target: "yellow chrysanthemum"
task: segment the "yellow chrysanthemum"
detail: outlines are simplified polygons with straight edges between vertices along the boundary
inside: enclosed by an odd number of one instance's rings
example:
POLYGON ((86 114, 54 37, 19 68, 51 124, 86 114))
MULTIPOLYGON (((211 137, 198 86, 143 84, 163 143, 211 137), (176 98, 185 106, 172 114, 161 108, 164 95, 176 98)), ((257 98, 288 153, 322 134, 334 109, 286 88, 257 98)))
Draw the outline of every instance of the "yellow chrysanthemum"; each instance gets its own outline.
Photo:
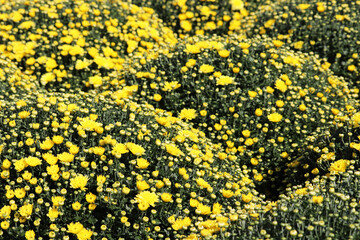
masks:
POLYGON ((217 85, 225 86, 231 84, 235 83, 234 82, 234 78, 233 77, 225 76, 220 76, 217 80, 216 86, 217 85))
POLYGON ((187 120, 191 120, 195 118, 196 118, 197 114, 195 109, 182 109, 179 115, 180 118, 183 119, 187 120))
POLYGON ((159 202, 159 198, 155 193, 148 191, 142 191, 142 192, 136 195, 135 198, 135 202, 142 205, 141 207, 145 207, 145 209, 143 208, 139 210, 145 210, 149 207, 151 206, 155 207, 155 203, 159 202))
POLYGON ((81 174, 79 174, 75 177, 70 179, 70 186, 75 189, 79 189, 78 188, 82 190, 86 190, 85 186, 86 186, 87 183, 89 178, 87 177, 89 176, 85 176, 81 174))
POLYGON ((282 119, 282 115, 278 113, 273 113, 269 115, 268 116, 269 121, 274 122, 276 123, 281 121, 282 119))

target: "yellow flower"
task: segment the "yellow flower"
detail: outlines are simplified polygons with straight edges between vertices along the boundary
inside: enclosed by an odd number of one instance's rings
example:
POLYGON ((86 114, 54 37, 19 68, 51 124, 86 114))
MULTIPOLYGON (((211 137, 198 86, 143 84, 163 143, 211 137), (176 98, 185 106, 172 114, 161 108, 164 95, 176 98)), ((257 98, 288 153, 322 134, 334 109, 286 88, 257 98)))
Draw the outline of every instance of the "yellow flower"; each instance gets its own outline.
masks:
POLYGON ((72 205, 72 209, 76 211, 80 210, 82 205, 81 203, 77 201, 78 202, 74 202, 72 205))
POLYGON ((155 207, 155 203, 159 202, 159 198, 158 197, 155 193, 147 191, 142 191, 142 192, 136 195, 135 198, 135 202, 139 204, 141 204, 142 209, 139 210, 145 210, 149 207, 151 206, 155 207))
POLYGON ((68 229, 68 231, 67 232, 75 234, 77 234, 83 229, 83 225, 81 223, 77 222, 75 223, 71 222, 71 223, 67 225, 68 229))
POLYGON ((92 120, 88 117, 84 118, 81 118, 79 121, 81 125, 84 130, 91 131, 95 130, 96 127, 100 127, 101 125, 101 124, 93 120, 92 120))
POLYGON ((142 191, 150 188, 150 187, 146 181, 144 180, 140 180, 142 181, 138 181, 137 180, 136 185, 139 191, 142 191))
POLYGON ((85 228, 82 228, 77 234, 77 236, 78 240, 90 240, 92 235, 93 235, 93 232, 92 231, 85 228))
POLYGON ((257 92, 253 91, 248 91, 248 95, 252 98, 256 97, 257 96, 257 92))
POLYGON ((308 9, 311 5, 309 4, 300 4, 296 7, 299 9, 304 10, 308 9))
POLYGON ((137 161, 137 168, 142 169, 146 169, 150 164, 147 160, 142 158, 138 158, 137 161))
POLYGON ((345 20, 345 16, 343 15, 335 15, 336 20, 341 21, 345 20))
POLYGON ((231 198, 234 194, 234 192, 230 190, 225 190, 225 188, 222 192, 222 195, 226 198, 231 198))
POLYGON ((347 67, 348 71, 352 72, 356 70, 356 66, 354 65, 350 65, 347 67))
POLYGON ((128 218, 124 216, 123 217, 122 216, 120 220, 121 222, 122 223, 126 223, 128 220, 128 218))
POLYGON ((213 208, 212 213, 215 214, 221 214, 222 205, 218 203, 214 203, 213 206, 213 208))
POLYGON ((294 43, 294 48, 299 50, 302 49, 304 42, 305 41, 299 41, 294 43))
POLYGON ((23 22, 19 25, 20 30, 21 29, 30 29, 30 28, 35 26, 35 23, 32 21, 25 21, 23 22))
POLYGON ((284 105, 285 104, 284 101, 280 100, 277 100, 276 102, 276 106, 280 108, 282 108, 284 105))
POLYGON ((301 189, 297 189, 295 192, 295 194, 302 195, 308 194, 307 193, 307 188, 299 188, 301 189))
POLYGON ((316 4, 318 5, 317 8, 318 12, 322 13, 323 12, 325 11, 325 7, 323 2, 320 2, 316 4))
POLYGON ((182 20, 181 22, 180 20, 180 27, 186 31, 187 32, 191 31, 192 29, 192 23, 190 21, 186 20, 182 20))
POLYGON ((211 187, 209 183, 202 178, 197 178, 196 181, 197 185, 206 189, 210 187, 211 187))
POLYGON ((204 205, 201 203, 199 203, 196 208, 196 212, 199 214, 203 215, 207 215, 211 214, 211 207, 206 205, 204 205))
POLYGON ((7 206, 3 206, 0 210, 0 218, 3 219, 7 219, 11 217, 10 214, 11 216, 11 206, 5 205, 7 206))
POLYGON ((178 173, 179 171, 179 175, 183 176, 184 175, 188 172, 187 171, 185 168, 179 168, 178 173))
POLYGON ((195 109, 182 109, 179 115, 180 118, 183 119, 187 120, 191 120, 195 118, 196 118, 197 114, 195 109))
POLYGON ((43 86, 44 86, 48 83, 54 81, 56 79, 56 75, 52 72, 48 72, 50 73, 45 73, 45 74, 41 76, 40 81, 43 86))
POLYGON ((178 148, 178 147, 173 144, 165 144, 166 151, 170 154, 174 156, 180 156, 185 154, 178 148))
POLYGON ((24 159, 27 165, 32 166, 30 167, 34 167, 40 165, 42 163, 41 159, 40 159, 36 157, 30 157, 32 156, 28 157, 24 159))
POLYGON ((270 94, 271 94, 275 91, 274 90, 272 87, 268 86, 266 88, 266 92, 270 94))
POLYGON ((312 199, 313 202, 317 204, 319 204, 323 202, 323 196, 313 196, 312 199))
POLYGON ((35 240, 35 232, 33 230, 29 230, 25 232, 25 238, 28 240, 35 240))
POLYGON ((199 53, 201 52, 199 47, 195 45, 187 44, 186 45, 186 51, 193 54, 199 53))
POLYGON ((240 10, 244 9, 244 2, 241 0, 230 0, 230 4, 232 5, 232 9, 233 11, 240 10))
POLYGON ((154 94, 154 95, 153 99, 158 102, 161 101, 162 97, 160 94, 154 94))
POLYGON ((58 159, 59 158, 55 156, 50 153, 46 153, 42 155, 43 159, 50 165, 55 165, 57 163, 58 159))
POLYGON ((254 178, 255 180, 260 182, 261 180, 262 182, 263 178, 262 174, 258 174, 254 176, 254 178))
POLYGON ((15 169, 19 172, 20 172, 28 166, 28 165, 24 159, 19 159, 21 160, 17 160, 14 164, 15 169))
POLYGON ((274 46, 278 48, 280 47, 285 43, 283 41, 277 40, 273 40, 273 42, 274 46))
POLYGON ((196 60, 194 59, 189 59, 186 64, 186 67, 192 67, 196 64, 196 60))
POLYGON ((73 161, 75 156, 74 155, 67 152, 65 152, 57 155, 58 159, 62 162, 71 162, 73 161))
POLYGON ((129 152, 127 148, 124 144, 120 143, 117 143, 113 148, 111 153, 113 154, 111 155, 117 156, 115 157, 120 156, 122 156, 120 155, 128 152, 129 152))
POLYGON ((168 193, 162 193, 161 198, 164 202, 171 202, 172 200, 172 194, 168 193))
POLYGON ((234 82, 234 78, 233 77, 225 76, 221 76, 217 79, 217 83, 215 84, 219 85, 224 86, 231 84, 235 83, 234 82))
POLYGON ((269 115, 268 116, 269 121, 274 122, 276 123, 281 121, 282 119, 282 115, 278 113, 273 113, 269 115))
POLYGON ((26 119, 30 114, 30 112, 26 111, 21 111, 23 112, 19 112, 18 114, 21 119, 26 119))
POLYGON ((60 170, 59 166, 57 165, 50 165, 52 166, 47 166, 47 172, 49 175, 53 175, 58 174, 58 173, 60 170))
POLYGON ((286 92, 288 88, 285 82, 279 79, 277 80, 276 80, 275 84, 275 88, 279 90, 284 93, 285 92, 286 92))
POLYGON ((95 77, 90 77, 89 79, 89 83, 95 87, 96 88, 101 86, 103 82, 102 79, 102 77, 98 76, 93 76, 95 77))
POLYGON ((15 22, 20 22, 22 20, 23 16, 19 11, 16 11, 11 14, 12 15, 11 19, 15 22))
POLYGON ((91 148, 94 154, 99 155, 97 156, 102 156, 104 154, 105 150, 105 148, 101 147, 95 147, 91 148))
POLYGON ((242 200, 247 203, 251 201, 253 197, 253 194, 251 193, 247 193, 249 194, 244 195, 246 194, 242 194, 242 200))
POLYGON ((70 179, 70 186, 75 189, 81 188, 79 189, 84 190, 88 189, 86 188, 85 187, 87 183, 89 178, 87 177, 89 176, 85 176, 81 174, 79 174, 75 177, 70 179))
POLYGON ((263 112, 262 110, 258 108, 258 109, 255 110, 255 115, 258 116, 262 116, 263 112))
POLYGON ((219 55, 223 58, 225 58, 229 56, 230 52, 229 50, 222 50, 218 51, 219 55))
POLYGON ((145 153, 145 149, 139 145, 138 145, 134 143, 129 142, 125 144, 127 145, 126 146, 131 152, 132 153, 137 156, 140 156, 144 154, 145 153))
POLYGON ((84 61, 83 61, 79 59, 80 60, 77 60, 75 67, 76 70, 81 70, 85 68, 86 68, 91 65, 92 61, 88 60, 89 59, 84 59, 84 61))
POLYGON ((19 212, 21 216, 26 217, 30 216, 32 214, 33 208, 33 204, 27 204, 23 205, 21 208, 20 206, 19 212))
POLYGON ((7 221, 2 221, 0 225, 2 229, 6 230, 10 227, 10 223, 7 221))
POLYGON ((65 198, 62 196, 53 196, 52 199, 53 206, 60 206, 64 204, 65 198))
POLYGON ((305 111, 306 109, 306 105, 302 104, 300 105, 299 106, 299 110, 301 111, 305 111))
POLYGON ((97 184, 100 185, 104 184, 105 183, 107 178, 105 177, 107 176, 102 175, 98 175, 97 178, 97 184))
POLYGON ((56 144, 61 144, 63 142, 64 138, 61 136, 53 136, 52 141, 56 144))
POLYGON ((87 202, 90 203, 94 203, 96 199, 96 195, 95 195, 90 192, 91 193, 87 193, 85 197, 87 202))
POLYGON ((206 64, 202 64, 204 65, 201 65, 199 71, 202 73, 210 73, 214 71, 214 67, 210 65, 206 64))
POLYGON ((164 84, 164 87, 161 89, 164 91, 171 91, 176 89, 182 86, 181 85, 178 81, 167 82, 167 80, 164 84))
POLYGON ((288 57, 284 57, 283 61, 285 61, 283 62, 292 66, 299 67, 301 66, 301 62, 299 57, 287 56, 288 57))
POLYGON ((350 161, 348 160, 340 159, 342 160, 339 160, 335 162, 333 162, 330 166, 328 170, 333 173, 338 174, 340 172, 345 172, 347 167, 348 166, 350 165, 350 161))
POLYGON ((47 139, 41 143, 40 144, 40 148, 43 150, 49 150, 53 147, 54 143, 51 139, 47 139))
POLYGON ((57 208, 50 207, 47 215, 50 219, 51 220, 55 220, 57 217, 58 219, 58 217, 60 213, 57 208))

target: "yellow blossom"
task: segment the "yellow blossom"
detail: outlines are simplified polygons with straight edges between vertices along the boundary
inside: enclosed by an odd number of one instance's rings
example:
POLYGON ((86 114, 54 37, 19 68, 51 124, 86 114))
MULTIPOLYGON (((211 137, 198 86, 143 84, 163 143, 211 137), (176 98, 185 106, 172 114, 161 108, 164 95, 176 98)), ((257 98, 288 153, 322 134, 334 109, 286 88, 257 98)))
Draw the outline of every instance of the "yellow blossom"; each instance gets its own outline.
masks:
POLYGON ((233 77, 225 76, 221 76, 217 79, 217 83, 215 84, 219 85, 224 86, 231 84, 235 83, 234 82, 234 78, 233 77))
POLYGON ((87 183, 89 178, 87 177, 89 176, 85 176, 81 174, 77 174, 77 176, 74 176, 76 177, 70 179, 70 186, 75 189, 79 189, 78 188, 82 190, 86 190, 88 188, 85 188, 85 187, 87 183))
POLYGON ((268 116, 269 121, 274 122, 276 123, 281 121, 282 119, 282 115, 278 113, 273 113, 269 115, 268 116))

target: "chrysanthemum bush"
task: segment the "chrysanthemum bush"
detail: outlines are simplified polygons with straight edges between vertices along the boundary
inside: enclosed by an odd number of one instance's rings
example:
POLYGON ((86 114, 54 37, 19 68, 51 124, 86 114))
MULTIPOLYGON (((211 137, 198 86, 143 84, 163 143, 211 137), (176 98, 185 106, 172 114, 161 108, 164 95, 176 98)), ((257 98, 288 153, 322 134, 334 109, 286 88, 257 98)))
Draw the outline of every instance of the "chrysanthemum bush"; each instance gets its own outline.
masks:
POLYGON ((303 185, 290 187, 286 193, 281 195, 278 201, 269 203, 259 215, 258 219, 250 222, 243 221, 242 228, 229 229, 232 235, 241 236, 243 228, 252 230, 247 237, 239 237, 239 239, 255 239, 259 238, 272 239, 356 239, 360 237, 360 224, 358 216, 359 212, 359 182, 360 172, 351 166, 344 172, 340 172, 327 176, 319 176, 303 185))
POLYGON ((277 40, 279 45, 285 44, 296 50, 318 53, 322 57, 326 57, 331 65, 331 69, 337 74, 348 78, 353 81, 358 82, 359 74, 359 70, 360 32, 359 21, 360 1, 317 1, 287 0, 289 1, 271 2, 261 7, 256 11, 250 12, 249 16, 243 20, 241 32, 245 27, 249 36, 262 35, 267 35, 277 40))
POLYGON ((109 97, 81 92, 76 94, 38 94, 23 96, 13 95, 9 97, 12 101, 3 101, 1 105, 1 187, 1 233, 3 238, 22 238, 31 239, 33 233, 37 239, 86 239, 143 239, 147 237, 155 239, 163 237, 170 239, 211 235, 216 236, 229 236, 226 227, 237 222, 239 212, 246 215, 254 213, 247 206, 263 200, 254 189, 249 170, 233 160, 221 158, 222 146, 214 144, 206 138, 204 133, 185 122, 149 105, 140 105, 124 99, 117 103, 109 97))
POLYGON ((174 30, 174 32, 178 33, 180 38, 190 35, 219 34, 226 34, 231 33, 235 30, 239 30, 241 27, 241 20, 249 14, 246 8, 246 3, 241 0, 231 0, 219 1, 221 0, 209 1, 183 0, 176 0, 172 1, 162 0, 159 1, 155 0, 146 1, 136 0, 132 3, 142 6, 152 7, 162 20, 163 19, 165 24, 174 30))
POLYGON ((177 41, 171 29, 164 27, 161 20, 154 15, 154 10, 146 7, 142 8, 124 1, 39 1, 6 1, 0 7, 0 52, 15 63, 20 70, 27 71, 27 75, 35 77, 41 85, 52 91, 61 89, 79 88, 84 90, 94 88, 102 88, 103 85, 116 86, 121 83, 121 70, 125 68, 125 60, 124 56, 129 55, 143 54, 153 48, 158 48, 163 45, 170 46, 177 41))
POLYGON ((295 52, 286 47, 279 47, 270 39, 239 39, 214 37, 209 39, 187 39, 185 43, 179 43, 173 52, 161 55, 155 60, 138 64, 125 78, 129 84, 139 84, 139 92, 144 100, 170 111, 187 121, 193 122, 195 126, 202 130, 215 142, 222 143, 226 151, 222 157, 235 159, 240 164, 244 164, 256 170, 254 178, 261 182, 263 178, 281 170, 286 164, 300 156, 299 150, 307 144, 307 137, 319 134, 331 126, 334 118, 333 108, 344 109, 347 101, 358 93, 358 89, 351 89, 343 78, 335 76, 324 61, 311 54, 295 52))
POLYGON ((304 147, 302 156, 289 163, 285 172, 285 178, 292 179, 296 179, 293 183, 299 183, 304 181, 304 179, 313 177, 319 174, 322 175, 333 172, 344 172, 350 164, 358 170, 359 165, 358 161, 360 148, 359 139, 359 132, 360 114, 358 111, 359 107, 357 102, 352 101, 347 104, 345 109, 341 111, 334 108, 332 110, 336 115, 332 127, 315 137, 309 137, 309 144, 304 147))

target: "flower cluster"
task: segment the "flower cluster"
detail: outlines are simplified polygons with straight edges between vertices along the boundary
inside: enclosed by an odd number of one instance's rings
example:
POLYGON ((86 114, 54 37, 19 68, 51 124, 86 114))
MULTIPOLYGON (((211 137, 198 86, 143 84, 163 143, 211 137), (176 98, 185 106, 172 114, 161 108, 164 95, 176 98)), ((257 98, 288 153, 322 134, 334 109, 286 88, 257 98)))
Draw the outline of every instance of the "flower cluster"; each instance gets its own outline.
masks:
POLYGON ((177 33, 178 33, 180 38, 193 35, 220 34, 230 34, 237 30, 241 27, 241 21, 250 14, 246 9, 246 2, 241 0, 210 1, 208 0, 197 1, 193 0, 176 0, 172 1, 164 0, 152 0, 148 1, 136 0, 132 3, 142 6, 145 6, 153 8, 164 22, 177 33))
MULTIPOLYGON (((338 75, 345 76, 359 85, 360 67, 359 55, 360 47, 359 43, 360 33, 359 23, 360 19, 358 12, 360 11, 360 3, 357 1, 345 2, 347 1, 322 1, 286 0, 279 3, 271 1, 259 7, 256 11, 250 12, 249 16, 242 20, 243 26, 249 36, 265 35, 272 37, 277 41, 277 45, 286 45, 295 50, 318 53, 322 57, 326 57, 332 70, 338 75)), ((244 29, 238 30, 242 33, 244 29)))
POLYGON ((317 135, 331 127, 339 111, 349 105, 348 100, 358 93, 359 89, 352 89, 344 79, 333 74, 326 65, 314 55, 293 51, 287 47, 278 47, 276 41, 269 39, 240 39, 215 37, 211 38, 200 38, 194 37, 178 44, 174 49, 167 54, 159 55, 157 59, 134 68, 131 74, 125 74, 125 80, 130 84, 138 84, 140 92, 145 92, 142 99, 156 106, 178 114, 180 118, 190 121, 198 128, 205 132, 209 138, 223 146, 226 151, 219 156, 248 166, 255 170, 254 179, 261 184, 267 181, 267 175, 271 178, 274 171, 279 172, 290 162, 303 155, 302 147, 307 145, 311 136, 317 135), (177 81, 178 87, 170 89, 164 89, 167 83, 177 81), (150 74, 154 77, 144 77, 150 74), (162 96, 157 98, 152 96, 162 96))
POLYGON ((0 7, 0 50, 4 56, 17 63, 17 67, 26 72, 28 77, 35 78, 43 86, 52 91, 61 89, 90 88, 102 88, 106 89, 110 86, 117 86, 122 84, 120 70, 126 67, 124 55, 142 55, 154 48, 158 48, 163 45, 171 45, 177 42, 172 30, 163 26, 161 20, 153 16, 155 10, 148 8, 142 8, 124 1, 114 1, 109 4, 104 4, 100 1, 42 1, 30 2, 16 1, 16 8, 12 7, 10 2, 0 7))
POLYGON ((33 231, 36 236, 46 236, 57 239, 69 238, 76 235, 78 239, 89 239, 93 236, 98 239, 103 239, 110 235, 112 239, 140 236, 150 236, 154 239, 172 232, 170 236, 185 237, 187 231, 196 232, 201 230, 199 224, 211 220, 216 225, 228 225, 228 221, 254 201, 260 201, 246 166, 234 165, 233 161, 221 157, 218 153, 223 151, 220 145, 213 144, 202 132, 185 122, 147 104, 141 105, 123 98, 120 103, 109 96, 98 95, 94 93, 79 92, 78 94, 51 93, 41 94, 36 93, 25 96, 8 96, 13 101, 3 101, 1 108, 1 139, 0 144, 2 164, 1 179, 4 194, 1 198, 1 223, 3 236, 24 236, 30 240, 28 231, 33 231))

